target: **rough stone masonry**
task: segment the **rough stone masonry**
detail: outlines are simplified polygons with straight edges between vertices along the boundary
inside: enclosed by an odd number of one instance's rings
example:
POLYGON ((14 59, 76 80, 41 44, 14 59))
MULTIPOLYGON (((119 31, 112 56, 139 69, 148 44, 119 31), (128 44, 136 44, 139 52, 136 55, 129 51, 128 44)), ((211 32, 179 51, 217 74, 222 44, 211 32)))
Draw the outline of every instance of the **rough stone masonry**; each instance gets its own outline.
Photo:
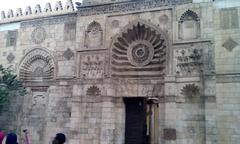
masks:
POLYGON ((240 144, 240 136, 240 30, 239 26, 240 4, 230 0, 94 0, 90 1, 84 0, 82 4, 74 5, 71 0, 66 0, 66 4, 62 4, 59 0, 53 7, 48 2, 44 8, 39 5, 33 8, 28 7, 23 11, 19 9, 1 13, 0 28, 0 63, 6 67, 12 66, 19 79, 23 80, 28 90, 28 95, 11 100, 11 104, 0 117, 0 128, 6 131, 15 131, 19 136, 20 143, 24 142, 23 129, 28 129, 33 144, 49 144, 56 133, 61 132, 65 133, 67 137, 67 144, 240 144))

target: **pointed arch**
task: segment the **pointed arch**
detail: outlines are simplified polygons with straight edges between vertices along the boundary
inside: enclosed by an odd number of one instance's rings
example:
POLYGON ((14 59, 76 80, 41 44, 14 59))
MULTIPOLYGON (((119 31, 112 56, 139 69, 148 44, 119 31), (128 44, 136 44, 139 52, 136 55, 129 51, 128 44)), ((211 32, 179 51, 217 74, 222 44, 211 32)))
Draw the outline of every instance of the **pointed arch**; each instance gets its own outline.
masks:
POLYGON ((178 22, 183 22, 187 20, 192 20, 199 21, 200 20, 198 15, 196 15, 198 14, 193 11, 189 9, 183 13, 180 18, 180 21, 178 22))
POLYGON ((178 29, 179 29, 178 34, 178 38, 182 40, 188 40, 200 38, 201 34, 200 27, 200 19, 198 15, 193 11, 188 9, 182 14, 179 20, 178 29))
POLYGON ((24 81, 43 81, 52 80, 54 79, 55 71, 56 66, 52 55, 45 49, 41 48, 35 48, 31 50, 23 57, 23 58, 20 63, 19 70, 19 79, 20 79, 24 81))
POLYGON ((85 33, 85 47, 92 48, 97 48, 102 46, 103 44, 103 31, 101 26, 100 23, 99 23, 95 21, 92 22, 88 25, 87 30, 85 33))

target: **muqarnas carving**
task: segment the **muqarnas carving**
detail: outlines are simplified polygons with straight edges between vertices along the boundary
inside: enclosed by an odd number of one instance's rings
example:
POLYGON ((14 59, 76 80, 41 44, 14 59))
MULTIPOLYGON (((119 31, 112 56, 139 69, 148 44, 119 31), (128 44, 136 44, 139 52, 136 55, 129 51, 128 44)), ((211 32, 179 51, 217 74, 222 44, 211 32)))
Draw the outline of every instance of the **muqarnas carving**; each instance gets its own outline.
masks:
POLYGON ((112 76, 117 77, 131 77, 135 78, 140 77, 159 77, 163 76, 165 72, 167 51, 168 43, 166 39, 165 34, 150 24, 144 21, 137 21, 128 25, 123 31, 121 35, 117 35, 112 44, 112 58, 111 62, 112 68, 112 76))
POLYGON ((54 74, 55 66, 53 58, 47 51, 43 49, 37 48, 38 49, 34 49, 27 53, 26 55, 21 62, 19 70, 19 77, 21 80, 30 81, 36 81, 51 80, 54 78, 54 74))
POLYGON ((91 23, 90 23, 88 27, 86 32, 85 33, 85 47, 90 48, 97 48, 102 46, 103 44, 103 31, 100 24, 98 22, 94 21, 91 23))
POLYGON ((177 68, 176 73, 179 74, 185 75, 188 74, 193 74, 195 72, 200 73, 203 67, 203 50, 201 49, 195 48, 191 48, 193 49, 188 49, 176 50, 177 60, 177 68))
POLYGON ((103 78, 104 74, 105 64, 105 55, 103 54, 89 54, 87 55, 82 55, 81 58, 81 71, 80 73, 82 78, 93 79, 99 78, 103 78))
POLYGON ((101 90, 96 86, 94 85, 90 87, 87 89, 86 95, 91 96, 97 96, 101 95, 101 90))
POLYGON ((179 24, 179 39, 188 40, 192 39, 196 39, 200 37, 201 36, 200 27, 200 20, 197 14, 191 10, 187 10, 187 11, 183 13, 180 19, 179 24))
POLYGON ((200 91, 199 87, 194 84, 186 84, 181 90, 181 94, 189 98, 196 97, 200 95, 200 91))

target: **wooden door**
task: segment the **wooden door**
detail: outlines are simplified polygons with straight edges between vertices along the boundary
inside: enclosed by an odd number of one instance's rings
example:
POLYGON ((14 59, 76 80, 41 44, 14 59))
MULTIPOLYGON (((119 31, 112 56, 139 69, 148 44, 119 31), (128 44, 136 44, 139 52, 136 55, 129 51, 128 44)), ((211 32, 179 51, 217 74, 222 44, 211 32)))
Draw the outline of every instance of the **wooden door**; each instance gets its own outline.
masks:
POLYGON ((146 142, 144 142, 146 138, 146 122, 145 107, 145 103, 143 98, 128 98, 124 99, 126 107, 126 112, 125 131, 125 144, 143 144, 146 142))

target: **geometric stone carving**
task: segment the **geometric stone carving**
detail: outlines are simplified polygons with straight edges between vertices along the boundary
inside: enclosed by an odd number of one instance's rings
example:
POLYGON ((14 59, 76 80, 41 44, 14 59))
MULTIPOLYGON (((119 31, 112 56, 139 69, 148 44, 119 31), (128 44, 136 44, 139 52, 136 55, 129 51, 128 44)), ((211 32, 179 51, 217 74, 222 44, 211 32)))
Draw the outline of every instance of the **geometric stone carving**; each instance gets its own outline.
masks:
POLYGON ((43 42, 46 38, 46 32, 44 28, 42 27, 38 27, 34 29, 31 35, 32 40, 35 44, 39 44, 43 42))
POLYGON ((200 37, 201 36, 200 29, 200 20, 197 14, 191 10, 187 10, 187 11, 183 13, 180 19, 179 24, 179 39, 195 39, 200 37))
POLYGON ((186 84, 181 90, 181 94, 189 98, 196 96, 195 97, 200 95, 200 91, 199 87, 194 84, 186 84))
POLYGON ((12 62, 15 58, 15 57, 11 52, 7 57, 8 62, 11 63, 12 63, 12 62))
POLYGON ((52 56, 45 50, 44 49, 36 48, 27 53, 23 59, 20 64, 19 73, 19 78, 22 80, 28 80, 26 81, 33 80, 50 80, 54 78, 54 74, 55 66, 52 56))
POLYGON ((163 136, 164 140, 176 140, 176 129, 165 128, 163 131, 163 136))
POLYGON ((122 33, 115 38, 112 44, 112 76, 129 77, 141 77, 147 76, 158 77, 163 75, 164 73, 166 61, 166 54, 167 42, 163 32, 160 32, 156 29, 151 26, 147 26, 149 25, 145 22, 141 22, 137 21, 136 22, 127 26, 122 33))
POLYGON ((85 54, 81 56, 81 70, 80 74, 82 78, 91 79, 103 78, 104 74, 105 64, 105 55, 103 54, 85 54))
POLYGON ((232 51, 233 49, 239 45, 239 44, 230 37, 222 44, 224 45, 221 45, 229 51, 232 51))
POLYGON ((63 57, 67 59, 68 60, 70 60, 74 55, 74 54, 70 48, 69 48, 63 53, 63 57))
POLYGON ((94 85, 90 87, 87 89, 86 95, 91 96, 97 96, 101 95, 101 90, 96 86, 94 85))
POLYGON ((85 33, 85 47, 90 48, 95 48, 101 46, 102 46, 103 42, 103 31, 100 24, 98 22, 94 21, 91 23, 90 23, 88 27, 86 32, 85 33))
POLYGON ((68 22, 64 24, 64 39, 65 41, 74 40, 76 39, 76 22, 68 22))

